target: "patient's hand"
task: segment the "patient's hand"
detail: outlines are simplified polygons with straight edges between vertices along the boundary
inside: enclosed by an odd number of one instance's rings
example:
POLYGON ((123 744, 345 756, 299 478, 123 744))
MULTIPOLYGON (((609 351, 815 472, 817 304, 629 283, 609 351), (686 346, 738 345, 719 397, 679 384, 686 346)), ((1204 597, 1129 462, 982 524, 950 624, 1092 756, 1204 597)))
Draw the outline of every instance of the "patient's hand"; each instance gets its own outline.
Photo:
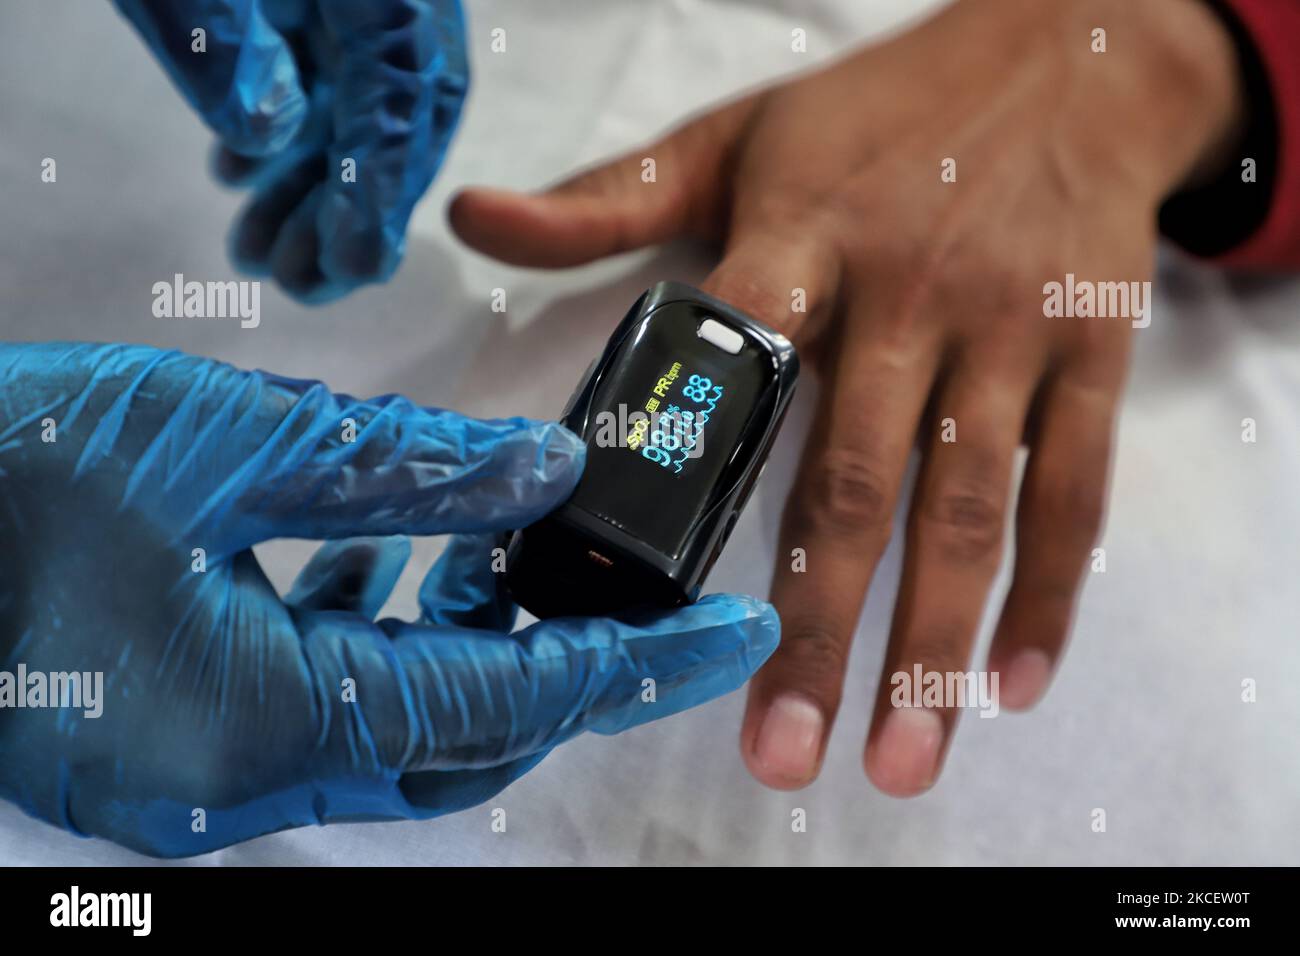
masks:
POLYGON ((964 671, 1001 557, 1017 448, 1023 441, 1031 452, 1016 508, 1015 578, 1001 612, 988 667, 1000 674, 1002 705, 1027 708, 1042 696, 1066 640, 1079 586, 1101 527, 1111 442, 1134 327, 1151 320, 1149 295, 1130 300, 1127 317, 1080 317, 1077 310, 1050 318, 1047 283, 1141 283, 1152 274, 1158 204, 1175 188, 1213 172, 1232 144, 1240 111, 1234 47, 1217 19, 1196 0, 986 0, 959 3, 911 31, 812 74, 719 108, 656 143, 536 196, 472 189, 456 199, 451 223, 470 246, 526 266, 567 266, 686 234, 719 239, 726 251, 705 288, 791 335, 822 374, 821 404, 785 514, 772 594, 785 626, 781 648, 753 681, 741 742, 753 775, 773 787, 802 787, 816 776, 840 699, 851 637, 874 569, 889 539, 910 449, 919 442, 923 460, 908 516, 904 567, 865 757, 866 773, 886 793, 915 795, 934 783, 957 718, 957 708, 894 709, 891 674, 964 671), (806 553, 805 574, 788 557, 797 547, 806 553), (643 181, 646 158, 655 160, 654 182, 643 181))

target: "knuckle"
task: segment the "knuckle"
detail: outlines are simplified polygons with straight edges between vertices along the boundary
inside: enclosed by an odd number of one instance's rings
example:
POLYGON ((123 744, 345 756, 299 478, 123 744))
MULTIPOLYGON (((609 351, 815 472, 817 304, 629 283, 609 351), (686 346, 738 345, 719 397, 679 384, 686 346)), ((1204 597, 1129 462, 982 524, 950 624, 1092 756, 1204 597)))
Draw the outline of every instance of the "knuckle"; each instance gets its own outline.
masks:
POLYGON ((985 487, 968 486, 946 489, 924 502, 920 516, 923 528, 938 546, 944 557, 963 562, 980 561, 1000 554, 1006 507, 1002 496, 985 487))
POLYGON ((1045 525, 1065 531, 1073 539, 1083 543, 1090 543, 1096 540, 1101 533, 1105 512, 1103 491, 1095 482, 1072 476, 1044 493, 1045 502, 1043 508, 1045 525))
POLYGON ((958 626, 952 624, 909 636, 904 642, 903 651, 895 671, 908 669, 918 663, 924 672, 933 671, 944 673, 963 671, 967 662, 966 646, 967 634, 958 626))
POLYGON ((840 447, 831 449, 813 466, 809 481, 803 484, 804 491, 799 498, 799 523, 818 533, 856 537, 866 530, 888 538, 893 514, 893 490, 871 454, 861 449, 840 447))
POLYGON ((848 663, 849 645, 848 637, 840 637, 841 630, 825 619, 812 618, 793 621, 787 629, 779 652, 782 657, 782 668, 786 681, 815 688, 825 696, 825 692, 834 691, 837 696, 848 663))
POLYGON ((708 291, 716 297, 768 322, 775 322, 789 315, 790 309, 789 290, 774 289, 767 276, 761 275, 747 265, 735 265, 717 274, 709 284, 708 291))

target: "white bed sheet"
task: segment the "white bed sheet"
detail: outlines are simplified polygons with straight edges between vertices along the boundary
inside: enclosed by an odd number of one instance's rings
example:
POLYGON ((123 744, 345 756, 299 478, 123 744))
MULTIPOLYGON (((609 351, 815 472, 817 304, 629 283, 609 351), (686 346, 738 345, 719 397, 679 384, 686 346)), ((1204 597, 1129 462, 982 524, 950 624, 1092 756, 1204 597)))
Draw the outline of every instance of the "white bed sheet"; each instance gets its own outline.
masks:
MULTIPOLYGON (((1170 253, 1162 258, 1154 325, 1141 333, 1122 423, 1107 533, 1108 573, 1091 577, 1066 665, 1046 701, 1035 713, 964 721, 941 783, 925 797, 900 803, 869 788, 859 759, 900 565, 897 541, 885 557, 857 634, 844 704, 821 779, 802 793, 769 792, 748 778, 736 749, 744 693, 611 739, 588 735, 565 746, 490 804, 439 821, 312 828, 273 835, 186 863, 223 864, 1049 863, 1230 864, 1300 862, 1300 504, 1300 283, 1236 281, 1170 253), (1258 443, 1240 441, 1242 418, 1257 419, 1258 443), (1240 682, 1258 680, 1258 703, 1241 702, 1240 682), (793 809, 807 810, 807 833, 791 832, 793 809), (1092 832, 1091 811, 1106 809, 1108 832, 1092 832), (507 810, 506 833, 489 828, 494 807, 507 810)), ((311 378, 360 395, 394 391, 475 414, 555 414, 610 324, 642 288, 661 277, 702 278, 709 265, 701 250, 674 248, 553 275, 505 268, 459 249, 443 225, 442 210, 453 187, 468 182, 530 187, 646 139, 688 111, 895 27, 928 5, 899 0, 469 1, 475 85, 467 118, 441 179, 418 213, 407 262, 393 283, 324 310, 304 310, 264 286, 262 328, 160 321, 150 317, 151 283, 178 271, 199 279, 228 276, 222 236, 239 200, 209 183, 202 170, 208 138, 107 3, 35 0, 0 9, 0 281, 0 338, 136 340, 311 378), (42 156, 59 157, 58 188, 43 187, 36 173, 42 156), (790 52, 790 30, 808 30, 809 54, 790 52), (509 291, 506 316, 488 309, 495 287, 509 291), (506 29, 507 53, 488 51, 492 28, 506 29)), ((814 390, 805 387, 770 468, 710 583, 714 588, 764 593, 780 511, 814 390)), ((139 864, 146 859, 104 842, 71 837, 0 803, 0 864, 139 864)), ((313 546, 285 541, 259 550, 273 581, 285 587, 313 546)), ((416 584, 439 546, 422 540, 388 610, 413 617, 416 584)))

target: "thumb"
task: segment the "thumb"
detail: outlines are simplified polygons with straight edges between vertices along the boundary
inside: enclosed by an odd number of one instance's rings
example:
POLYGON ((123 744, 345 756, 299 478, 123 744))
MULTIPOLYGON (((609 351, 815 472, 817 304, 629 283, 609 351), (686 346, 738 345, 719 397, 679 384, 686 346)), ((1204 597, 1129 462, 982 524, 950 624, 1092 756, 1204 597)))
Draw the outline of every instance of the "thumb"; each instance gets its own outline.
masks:
POLYGON ((568 267, 686 235, 709 238, 719 235, 726 204, 729 156, 758 100, 756 95, 722 107, 685 125, 654 144, 592 168, 539 193, 531 194, 488 188, 469 188, 454 198, 448 212, 451 227, 467 246, 510 264, 535 267, 568 267))
POLYGON ((367 748, 380 767, 410 772, 463 770, 500 765, 552 748, 585 731, 613 734, 693 707, 740 688, 779 644, 780 622, 770 605, 745 596, 709 595, 694 604, 670 612, 642 610, 611 618, 553 618, 506 638, 499 633, 450 625, 430 626, 387 619, 374 625, 348 618, 316 615, 303 619, 302 644, 308 671, 322 696, 349 676, 355 680, 360 714, 333 707, 320 715, 322 758, 353 752, 358 727, 365 728, 367 748))

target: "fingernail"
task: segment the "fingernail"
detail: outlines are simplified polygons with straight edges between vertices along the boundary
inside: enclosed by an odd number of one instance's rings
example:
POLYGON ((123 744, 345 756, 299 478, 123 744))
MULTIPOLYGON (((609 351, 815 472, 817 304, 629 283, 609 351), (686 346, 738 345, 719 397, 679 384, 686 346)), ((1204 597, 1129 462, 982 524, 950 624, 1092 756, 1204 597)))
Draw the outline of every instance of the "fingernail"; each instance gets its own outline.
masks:
POLYGON ((1002 706, 1012 709, 1023 709, 1031 706, 1042 696, 1051 675, 1051 660, 1041 649, 1030 648, 1021 650, 1013 657, 1009 666, 1001 671, 999 699, 1002 706))
POLYGON ((868 750, 866 770, 873 782, 884 792, 894 796, 911 796, 926 790, 933 782, 944 734, 942 720, 935 711, 923 708, 900 708, 890 712, 876 741, 868 750))
POLYGON ((805 782, 815 774, 824 725, 821 709, 805 697, 791 694, 777 696, 770 704, 760 726, 755 746, 756 758, 765 771, 793 782, 805 782))

